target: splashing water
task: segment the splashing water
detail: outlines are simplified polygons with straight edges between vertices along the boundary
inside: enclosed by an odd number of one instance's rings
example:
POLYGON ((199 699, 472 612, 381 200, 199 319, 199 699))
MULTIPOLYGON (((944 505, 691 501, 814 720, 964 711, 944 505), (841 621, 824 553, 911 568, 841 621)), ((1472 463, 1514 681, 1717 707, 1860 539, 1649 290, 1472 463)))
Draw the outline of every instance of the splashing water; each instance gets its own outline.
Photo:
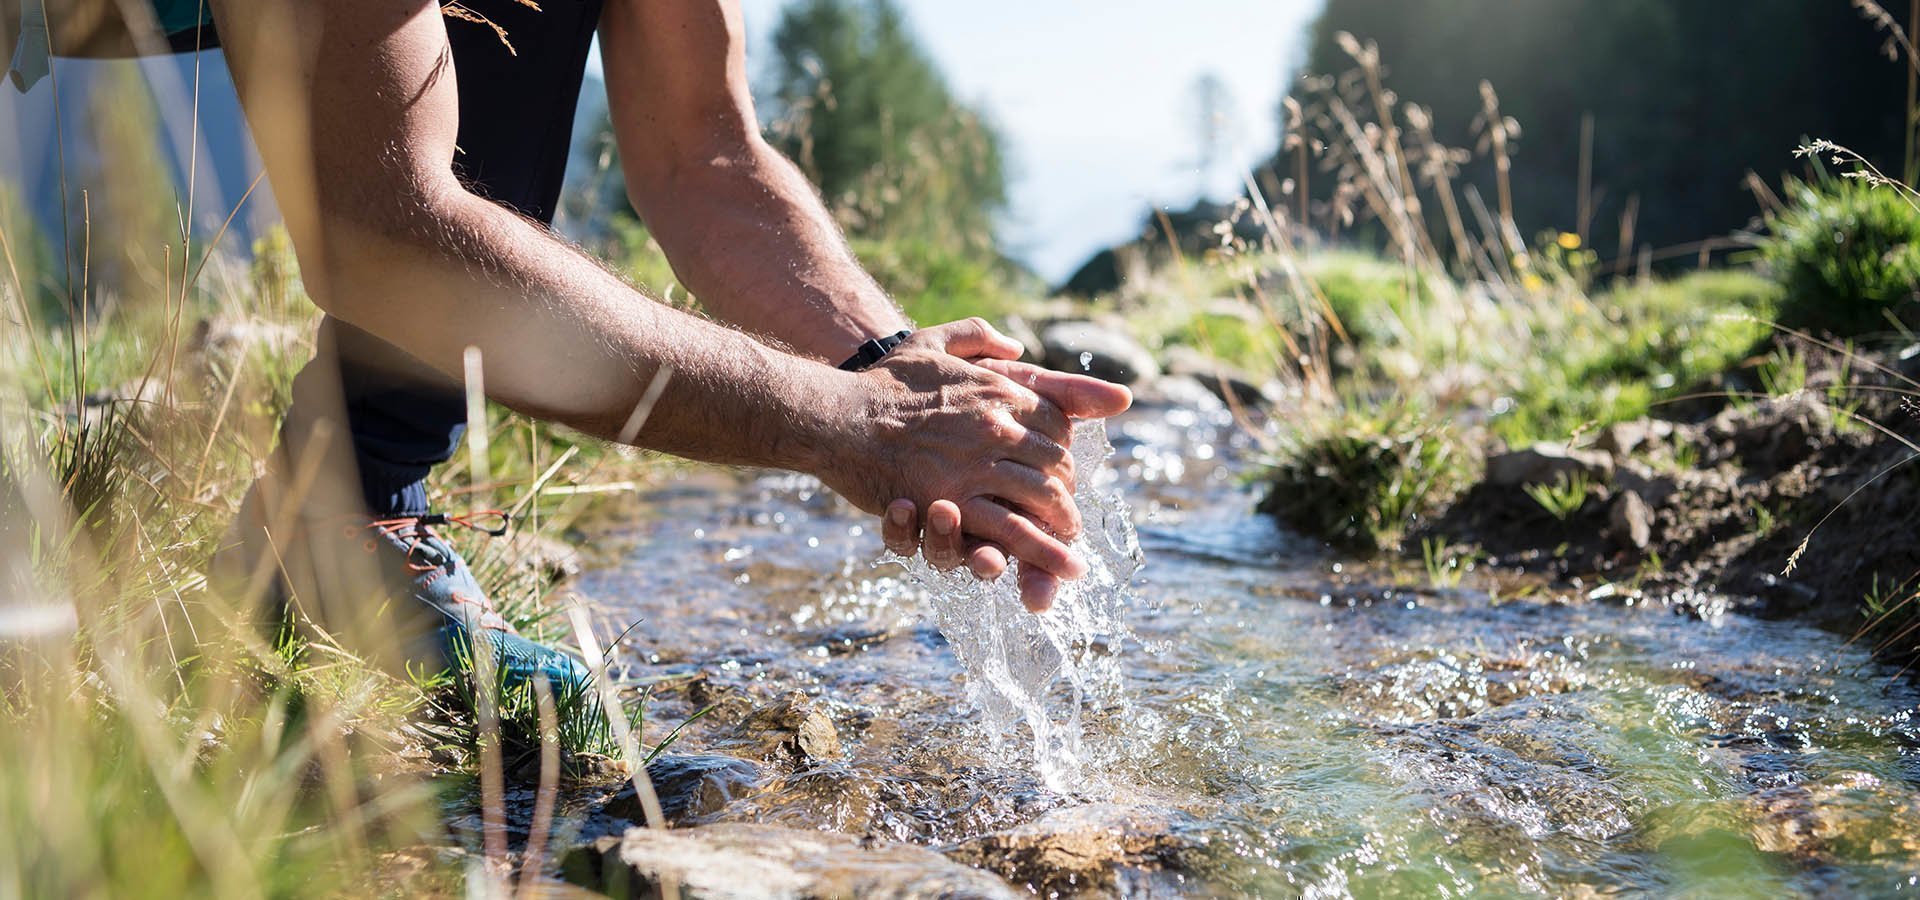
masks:
POLYGON ((1064 583, 1048 613, 1027 613, 1019 598, 1018 580, 1013 571, 992 582, 980 582, 963 568, 941 573, 919 558, 890 557, 906 567, 909 578, 926 589, 939 627, 966 671, 968 700, 981 714, 991 739, 1002 748, 1023 722, 1033 738, 1033 763, 1048 787, 1064 794, 1089 788, 1089 770, 1100 762, 1082 741, 1082 713, 1086 708, 1124 708, 1127 700, 1121 684, 1120 645, 1133 637, 1126 613, 1137 601, 1129 586, 1144 562, 1128 508, 1114 484, 1118 475, 1104 464, 1113 451, 1102 421, 1077 423, 1071 447, 1077 479, 1074 499, 1083 519, 1082 533, 1070 546, 1088 562, 1090 571, 1084 579, 1064 583))

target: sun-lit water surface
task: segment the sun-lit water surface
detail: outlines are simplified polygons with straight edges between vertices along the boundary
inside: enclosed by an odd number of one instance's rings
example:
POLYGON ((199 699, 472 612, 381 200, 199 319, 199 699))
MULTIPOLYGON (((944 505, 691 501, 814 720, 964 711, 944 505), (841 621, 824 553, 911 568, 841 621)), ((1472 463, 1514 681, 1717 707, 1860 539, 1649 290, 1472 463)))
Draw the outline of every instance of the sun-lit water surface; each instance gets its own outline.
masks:
MULTIPOLYGON (((1152 882, 1176 893, 1286 896, 1652 893, 1762 896, 1913 892, 1920 865, 1916 692, 1832 634, 1729 614, 1711 623, 1644 604, 1492 599, 1481 590, 1429 590, 1423 573, 1354 567, 1257 516, 1239 480, 1250 447, 1219 411, 1142 409, 1113 425, 1115 485, 1130 506, 1146 561, 1125 602, 1054 634, 1083 677, 1019 702, 968 679, 955 649, 976 650, 1012 612, 995 607, 970 618, 957 598, 931 599, 896 566, 874 567, 880 543, 869 522, 805 479, 698 473, 648 498, 642 517, 616 536, 635 544, 624 565, 590 575, 582 586, 618 624, 643 620, 623 674, 637 679, 702 674, 698 702, 760 702, 796 689, 817 696, 839 724, 848 758, 783 776, 707 819, 750 819, 938 844, 1030 820, 1062 805, 1098 801, 1164 811, 1191 847, 1189 871, 1152 882), (1055 717, 1035 731, 1013 721, 1038 706, 1055 717)), ((694 711, 694 692, 664 691, 651 709, 663 724, 694 711)), ((682 747, 725 746, 724 726, 700 724, 682 747)))

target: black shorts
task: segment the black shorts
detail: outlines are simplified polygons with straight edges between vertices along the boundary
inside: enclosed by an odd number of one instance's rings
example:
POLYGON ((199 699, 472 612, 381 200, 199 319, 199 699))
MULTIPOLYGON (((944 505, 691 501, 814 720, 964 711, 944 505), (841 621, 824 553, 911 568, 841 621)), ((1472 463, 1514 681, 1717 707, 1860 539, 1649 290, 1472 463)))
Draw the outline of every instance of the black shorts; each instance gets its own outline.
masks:
MULTIPOLYGON (((462 0, 462 5, 504 29, 504 36, 485 24, 450 17, 446 23, 458 87, 460 120, 456 159, 456 171, 474 191, 544 223, 552 222, 571 149, 572 127, 586 63, 603 0, 545 0, 537 10, 515 0, 462 0)), ((206 3, 154 0, 154 8, 173 51, 186 52, 219 47, 219 37, 208 16, 199 26, 179 15, 208 15, 206 3)))
POLYGON ((540 222, 550 223, 555 213, 571 148, 574 119, 586 63, 603 0, 543 0, 538 11, 513 0, 464 0, 464 5, 484 15, 507 31, 504 40, 486 25, 451 19, 446 22, 458 85, 460 121, 455 162, 456 171, 475 193, 506 205, 540 222))

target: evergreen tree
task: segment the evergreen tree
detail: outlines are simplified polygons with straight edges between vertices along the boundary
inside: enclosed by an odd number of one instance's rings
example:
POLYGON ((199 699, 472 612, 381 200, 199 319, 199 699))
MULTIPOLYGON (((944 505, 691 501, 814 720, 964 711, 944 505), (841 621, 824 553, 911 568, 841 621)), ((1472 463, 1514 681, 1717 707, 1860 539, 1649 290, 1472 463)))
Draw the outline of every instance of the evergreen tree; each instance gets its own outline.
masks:
POLYGON ((856 235, 923 240, 984 251, 993 248, 992 219, 1007 203, 1004 164, 999 135, 979 112, 956 100, 934 61, 917 42, 902 10, 891 0, 798 0, 785 8, 775 33, 770 96, 773 140, 807 172, 856 235))

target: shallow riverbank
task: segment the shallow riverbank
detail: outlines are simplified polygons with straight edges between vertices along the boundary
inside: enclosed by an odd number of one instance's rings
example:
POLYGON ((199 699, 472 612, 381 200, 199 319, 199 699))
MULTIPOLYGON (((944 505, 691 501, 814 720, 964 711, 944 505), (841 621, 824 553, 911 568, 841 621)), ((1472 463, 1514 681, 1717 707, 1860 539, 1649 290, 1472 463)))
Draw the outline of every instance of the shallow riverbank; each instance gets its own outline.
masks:
POLYGON ((1123 662, 1125 697, 1086 709, 1086 740, 1107 750, 1093 780, 1068 794, 1049 790, 1033 767, 1027 734, 988 735, 964 702, 963 672, 921 596, 890 567, 872 567, 879 545, 863 520, 806 480, 693 472, 650 494, 604 542, 629 547, 621 565, 588 571, 578 584, 613 625, 639 620, 620 677, 655 684, 649 737, 710 706, 654 771, 673 836, 625 832, 639 811, 618 788, 580 790, 572 806, 570 850, 550 870, 599 887, 670 877, 709 896, 800 896, 889 890, 897 896, 1003 896, 1035 890, 1087 895, 1329 895, 1480 890, 1570 893, 1619 890, 1811 893, 1887 890, 1900 881, 1920 839, 1913 691, 1829 632, 1729 612, 1705 618, 1508 579, 1439 588, 1400 566, 1353 566, 1252 511, 1257 495, 1239 480, 1248 447, 1222 410, 1147 408, 1116 423, 1113 437, 1147 557, 1130 623, 1143 643, 1108 647, 1123 662))

